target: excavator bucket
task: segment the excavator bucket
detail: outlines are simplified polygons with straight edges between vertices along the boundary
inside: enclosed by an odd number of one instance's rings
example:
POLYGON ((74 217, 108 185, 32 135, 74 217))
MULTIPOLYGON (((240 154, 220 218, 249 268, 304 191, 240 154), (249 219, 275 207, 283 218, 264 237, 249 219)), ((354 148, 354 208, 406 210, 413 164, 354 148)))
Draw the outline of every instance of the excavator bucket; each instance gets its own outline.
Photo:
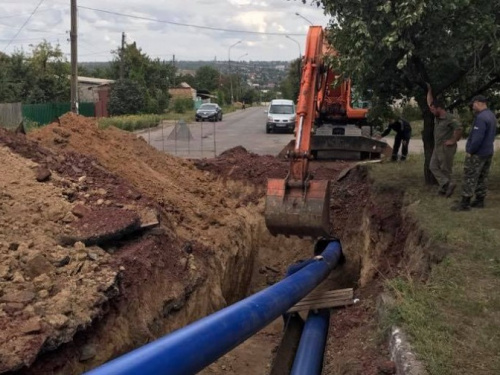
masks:
POLYGON ((315 238, 328 235, 330 232, 329 211, 330 207, 330 181, 326 180, 311 180, 307 182, 307 188, 287 186, 286 180, 280 179, 269 179, 267 189, 265 212, 265 220, 268 230, 274 235, 282 234, 287 236, 310 237, 315 238))

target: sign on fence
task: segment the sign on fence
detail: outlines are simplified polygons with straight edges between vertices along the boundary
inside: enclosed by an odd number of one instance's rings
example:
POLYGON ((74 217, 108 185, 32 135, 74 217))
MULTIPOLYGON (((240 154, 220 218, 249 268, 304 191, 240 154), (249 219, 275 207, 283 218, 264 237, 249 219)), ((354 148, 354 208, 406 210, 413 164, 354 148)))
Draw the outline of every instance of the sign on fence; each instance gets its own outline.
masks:
POLYGON ((12 128, 16 128, 22 121, 23 117, 22 116, 22 107, 21 103, 5 103, 0 105, 0 127, 12 128))

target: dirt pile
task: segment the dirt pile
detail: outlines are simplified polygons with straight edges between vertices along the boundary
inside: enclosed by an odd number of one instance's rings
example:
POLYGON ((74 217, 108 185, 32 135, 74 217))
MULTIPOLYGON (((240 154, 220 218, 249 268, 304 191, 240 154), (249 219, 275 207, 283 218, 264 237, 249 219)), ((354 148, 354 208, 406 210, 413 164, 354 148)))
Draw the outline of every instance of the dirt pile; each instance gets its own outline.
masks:
POLYGON ((32 366, 18 373, 33 374, 55 372, 80 373, 169 331, 201 317, 241 297, 246 291, 252 270, 252 259, 256 244, 252 226, 256 226, 257 211, 242 207, 240 202, 254 190, 237 183, 221 181, 215 176, 197 169, 192 163, 160 153, 133 135, 113 128, 100 131, 94 121, 69 114, 55 123, 33 133, 28 138, 0 129, 3 184, 0 197, 1 220, 0 231, 0 326, 6 333, 0 352, 0 372, 32 366))
MULTIPOLYGON (((94 120, 66 113, 60 120, 30 134, 30 138, 38 141, 45 146, 57 151, 76 152, 95 158, 100 165, 128 182, 143 194, 153 199, 162 209, 165 224, 176 234, 188 238, 195 236, 207 244, 217 246, 217 238, 221 237, 207 232, 215 231, 235 220, 231 213, 239 204, 236 198, 240 198, 240 193, 220 183, 216 183, 216 176, 198 171, 191 162, 176 158, 155 150, 139 137, 115 128, 99 129, 94 120)), ((242 191, 243 196, 247 192, 242 191)))
MULTIPOLYGON (((15 369, 32 363, 40 351, 51 349, 71 340, 76 331, 90 325, 93 320, 102 313, 101 306, 116 293, 116 273, 108 264, 110 256, 99 247, 87 247, 81 243, 66 247, 60 246, 58 239, 61 234, 73 233, 72 225, 76 218, 72 213, 72 205, 65 197, 63 188, 50 183, 39 183, 36 179, 38 164, 11 152, 7 147, 0 146, 0 219, 0 331, 0 372, 15 369)), ((0 135, 0 145, 5 136, 0 135)))

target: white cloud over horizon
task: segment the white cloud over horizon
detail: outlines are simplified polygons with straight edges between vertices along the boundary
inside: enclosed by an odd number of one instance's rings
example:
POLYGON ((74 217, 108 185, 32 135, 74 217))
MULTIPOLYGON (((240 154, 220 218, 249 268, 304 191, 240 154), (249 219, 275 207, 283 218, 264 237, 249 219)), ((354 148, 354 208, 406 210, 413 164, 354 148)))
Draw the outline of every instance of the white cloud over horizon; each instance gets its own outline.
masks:
MULTIPOLYGON (((112 57, 110 52, 119 46, 122 32, 126 33, 127 43, 135 42, 150 57, 171 60, 174 54, 176 60, 227 60, 230 51, 232 61, 245 54, 244 60, 264 61, 296 59, 298 53, 298 43, 303 53, 309 22, 296 15, 296 12, 316 25, 327 26, 329 19, 320 8, 303 4, 301 0, 262 0, 258 1, 242 0, 194 0, 190 1, 174 0, 127 1, 113 0, 104 1, 92 0, 78 0, 79 61, 109 61, 112 57), (139 19, 87 9, 83 7, 99 9, 139 17, 196 26, 184 26, 139 19), (235 30, 239 32, 233 32, 213 29, 235 30), (241 43, 229 48, 241 39, 241 43), (288 33, 293 40, 286 38, 288 33)), ((45 0, 23 29, 6 50, 8 44, 41 0, 0 0, 0 51, 10 54, 16 50, 30 50, 29 44, 36 44, 45 39, 52 43, 58 43, 69 58, 70 0, 45 0)))

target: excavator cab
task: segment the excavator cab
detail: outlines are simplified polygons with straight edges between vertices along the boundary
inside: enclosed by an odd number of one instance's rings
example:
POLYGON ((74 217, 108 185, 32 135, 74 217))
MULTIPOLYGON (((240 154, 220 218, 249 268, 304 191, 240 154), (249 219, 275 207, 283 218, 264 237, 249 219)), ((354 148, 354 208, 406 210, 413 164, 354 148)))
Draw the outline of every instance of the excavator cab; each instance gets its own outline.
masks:
POLYGON ((290 166, 288 176, 284 179, 268 179, 265 213, 266 226, 273 235, 282 234, 289 236, 308 237, 316 238, 329 235, 331 226, 329 220, 330 180, 314 180, 309 172, 308 168, 311 157, 311 139, 316 113, 316 102, 315 94, 317 87, 321 85, 322 67, 323 31, 320 26, 311 26, 308 33, 306 49, 303 61, 301 84, 296 111, 295 138, 296 138, 294 149, 289 152, 290 166))

